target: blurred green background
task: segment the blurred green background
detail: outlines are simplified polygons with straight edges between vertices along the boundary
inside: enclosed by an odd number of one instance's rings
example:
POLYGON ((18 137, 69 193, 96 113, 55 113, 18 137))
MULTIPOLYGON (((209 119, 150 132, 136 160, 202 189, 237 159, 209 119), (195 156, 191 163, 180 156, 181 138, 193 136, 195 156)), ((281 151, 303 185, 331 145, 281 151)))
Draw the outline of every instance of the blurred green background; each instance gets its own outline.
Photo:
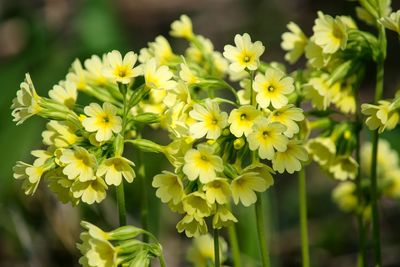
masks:
MULTIPOLYGON (((234 33, 249 32, 255 40, 261 40, 267 49, 263 59, 282 61, 283 53, 280 48, 280 37, 289 21, 296 21, 309 36, 318 9, 333 15, 339 14, 354 15, 355 2, 340 0, 207 0, 201 1, 191 0, 34 0, 0 0, 0 199, 0 266, 78 266, 78 252, 75 246, 80 231, 79 222, 81 218, 109 229, 116 226, 117 211, 112 195, 99 205, 91 206, 82 205, 76 208, 60 204, 44 186, 40 187, 33 197, 24 196, 19 184, 12 177, 12 168, 17 160, 31 161, 30 151, 42 147, 41 138, 44 122, 34 117, 18 127, 12 122, 10 104, 26 72, 30 72, 39 94, 46 95, 53 85, 64 78, 72 61, 76 58, 83 60, 93 54, 101 54, 114 49, 137 52, 158 35, 168 35, 170 23, 184 13, 192 18, 195 31, 211 39, 218 50, 222 50, 224 45, 233 42, 234 33)), ((309 227, 312 266, 356 266, 357 239, 355 221, 351 215, 340 212, 331 200, 331 191, 336 183, 322 174, 313 164, 308 170, 309 227)), ((267 200, 267 211, 271 240, 270 244, 274 267, 300 266, 297 181, 296 176, 277 176, 275 185, 265 196, 267 200)), ((168 266, 188 266, 184 253, 190 242, 183 236, 176 233, 175 226, 178 218, 174 215, 154 197, 154 190, 149 187, 151 202, 151 230, 159 235, 166 252, 168 266), (159 222, 162 217, 162 228, 159 222)), ((381 202, 383 253, 385 266, 400 266, 400 203, 385 200, 381 202)), ((246 266, 257 266, 258 258, 254 231, 249 229, 252 209, 239 210, 239 240, 246 266)), ((389 55, 387 63, 386 94, 389 98, 400 85, 399 67, 400 49, 395 35, 389 32, 389 55)), ((140 199, 137 182, 126 187, 129 194, 128 210, 130 223, 140 225, 139 215, 140 199)), ((146 170, 149 180, 166 166, 161 156, 146 155, 155 163, 146 170)), ((400 147, 399 128, 385 136, 399 152, 400 147)), ((364 102, 371 100, 372 77, 363 88, 364 102)), ((173 47, 182 52, 185 43, 169 38, 173 47)), ((400 1, 394 0, 394 10, 400 7, 400 1)))

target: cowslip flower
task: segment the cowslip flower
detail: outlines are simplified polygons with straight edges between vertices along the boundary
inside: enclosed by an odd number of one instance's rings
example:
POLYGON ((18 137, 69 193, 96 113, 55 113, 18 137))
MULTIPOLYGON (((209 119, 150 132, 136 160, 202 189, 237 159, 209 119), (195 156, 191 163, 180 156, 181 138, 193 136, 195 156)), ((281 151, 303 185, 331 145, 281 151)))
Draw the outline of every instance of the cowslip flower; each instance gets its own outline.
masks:
POLYGON ((36 92, 35 88, 31 79, 30 75, 27 73, 25 76, 25 80, 20 85, 20 90, 17 91, 16 96, 13 101, 11 108, 13 109, 12 114, 14 118, 13 121, 17 122, 16 124, 18 125, 22 124, 25 120, 34 115, 39 113, 42 109, 38 102, 40 101, 40 96, 36 92))
POLYGON ((181 63, 180 66, 179 77, 189 85, 197 84, 196 83, 200 80, 193 72, 188 66, 187 64, 183 63, 181 63))
POLYGON ((228 116, 226 112, 221 112, 218 103, 209 99, 207 99, 204 104, 204 106, 200 104, 195 104, 189 114, 192 118, 196 120, 197 122, 190 125, 190 131, 191 135, 195 138, 201 138, 205 136, 208 139, 217 139, 221 135, 222 129, 226 127, 228 123, 227 118, 228 116))
POLYGON ((385 129, 391 130, 395 127, 399 121, 399 113, 392 103, 388 101, 384 100, 379 100, 378 105, 368 104, 362 104, 361 106, 363 114, 369 116, 366 120, 367 125, 370 130, 374 130, 378 129, 379 133, 382 133, 385 129))
POLYGON ((396 32, 400 34, 400 10, 393 12, 390 15, 379 19, 378 22, 382 24, 384 27, 388 29, 396 32))
POLYGON ((82 139, 76 135, 77 128, 73 124, 66 121, 58 121, 50 120, 46 125, 46 130, 42 132, 43 144, 50 146, 54 146, 58 148, 64 148, 74 144, 82 139))
POLYGON ((237 137, 241 137, 243 135, 247 136, 252 132, 252 128, 254 123, 259 116, 261 115, 261 111, 257 110, 254 106, 247 105, 243 106, 242 106, 237 109, 233 109, 230 114, 228 120, 230 124, 230 129, 231 133, 237 137))
POLYGON ((109 81, 109 79, 105 76, 103 71, 104 67, 108 65, 107 56, 105 53, 102 60, 98 55, 93 55, 89 58, 84 61, 84 65, 87 72, 87 76, 88 82, 97 86, 101 86, 106 85, 109 81))
POLYGON ((157 63, 157 64, 162 65, 166 64, 167 65, 176 57, 177 57, 173 52, 171 47, 168 41, 165 37, 161 36, 157 36, 154 42, 150 42, 148 48, 144 48, 140 49, 139 62, 144 63, 151 59, 151 58, 155 58, 157 63))
POLYGON ((308 83, 304 85, 305 98, 311 100, 312 106, 320 110, 326 110, 332 102, 337 102, 340 96, 340 84, 341 83, 337 82, 332 85, 328 85, 328 76, 324 74, 319 77, 314 77, 310 79, 308 83))
POLYGON ((282 173, 286 170, 290 175, 296 171, 300 171, 302 167, 301 162, 304 162, 308 160, 308 154, 305 148, 303 147, 301 142, 296 140, 290 140, 287 145, 287 150, 280 152, 276 152, 275 156, 272 160, 272 165, 274 170, 279 171, 277 172, 282 173))
POLYGON ((80 199, 81 201, 90 205, 94 203, 94 202, 99 203, 106 198, 106 194, 107 186, 103 179, 99 177, 94 176, 92 180, 85 181, 77 180, 73 183, 70 189, 74 198, 80 199))
POLYGON ((100 165, 97 170, 96 175, 100 177, 105 177, 105 182, 109 185, 113 185, 118 186, 122 181, 123 177, 127 182, 131 183, 135 177, 135 172, 131 166, 136 166, 133 162, 123 157, 115 157, 109 158, 104 161, 100 165))
POLYGON ((289 138, 291 138, 296 134, 298 133, 300 129, 299 130, 298 122, 303 121, 305 117, 304 118, 303 110, 299 108, 297 108, 293 105, 291 104, 278 109, 277 109, 271 112, 268 117, 269 121, 274 122, 278 122, 286 126, 286 130, 283 134, 289 138))
POLYGON ((231 213, 229 209, 223 206, 218 206, 217 210, 213 217, 212 224, 214 229, 220 229, 224 227, 228 227, 237 222, 238 221, 236 217, 231 213))
POLYGON ((169 70, 168 66, 163 65, 158 67, 155 58, 153 58, 149 60, 144 64, 143 70, 145 81, 146 86, 151 89, 166 90, 173 89, 176 85, 176 83, 173 79, 172 81, 173 73, 169 70))
POLYGON ((176 37, 181 37, 190 40, 194 37, 194 33, 193 32, 191 19, 186 15, 181 15, 180 19, 175 21, 171 24, 171 28, 170 35, 176 37))
POLYGON ((18 180, 23 180, 22 189, 23 189, 25 194, 28 195, 32 195, 35 193, 41 179, 42 175, 43 175, 45 170, 42 165, 38 164, 31 165, 23 162, 19 160, 13 168, 13 177, 18 180))
POLYGON ((253 127, 253 132, 249 134, 247 138, 249 145, 249 149, 253 151, 258 150, 258 153, 261 159, 265 159, 272 160, 275 154, 275 150, 281 152, 286 150, 288 142, 288 138, 282 134, 286 131, 286 127, 282 124, 277 122, 270 122, 264 117, 256 121, 253 127))
POLYGON ((247 69, 253 71, 257 69, 259 64, 259 58, 264 52, 265 48, 261 42, 257 41, 253 43, 251 41, 250 34, 246 33, 242 35, 237 34, 234 39, 235 44, 236 46, 229 45, 225 45, 223 55, 226 59, 227 58, 231 63, 228 68, 235 72, 239 72, 247 69))
POLYGON ((356 186, 353 182, 345 181, 347 182, 342 182, 337 185, 332 192, 332 198, 337 205, 338 205, 340 209, 346 212, 350 212, 353 211, 357 207, 357 203, 356 186))
POLYGON ((332 162, 336 154, 336 146, 332 138, 326 137, 317 137, 317 138, 309 140, 306 147, 312 157, 314 161, 318 162, 319 164, 323 166, 328 165, 332 162))
POLYGON ((84 108, 84 111, 87 116, 82 122, 82 124, 87 132, 96 132, 96 140, 100 142, 106 141, 112 138, 112 133, 119 133, 122 129, 122 121, 121 117, 117 116, 117 108, 112 105, 112 104, 105 102, 102 107, 96 103, 92 103, 84 108))
POLYGON ((251 205, 257 201, 257 197, 255 192, 263 192, 271 185, 269 177, 263 177, 257 172, 249 170, 245 172, 236 178, 231 182, 231 187, 232 197, 235 204, 239 204, 239 200, 243 205, 243 206, 247 207, 251 205))
POLYGON ((199 144, 196 149, 191 149, 187 151, 184 157, 185 163, 182 170, 187 175, 188 179, 192 181, 198 178, 204 184, 205 184, 213 180, 217 177, 217 172, 223 172, 223 163, 222 159, 218 156, 214 154, 213 148, 207 145, 203 144, 199 144))
POLYGON ((171 201, 175 204, 177 204, 182 201, 182 199, 184 196, 184 191, 182 182, 179 177, 175 174, 167 171, 163 171, 162 174, 157 174, 153 179, 152 186, 158 189, 156 191, 156 196, 161 199, 162 203, 167 203, 171 201))
POLYGON ((358 163, 352 157, 347 155, 343 155, 338 157, 334 159, 329 168, 329 172, 333 175, 335 179, 342 180, 342 181, 348 179, 355 179, 357 172, 358 163))
POLYGON ((304 53, 305 47, 307 44, 308 40, 304 33, 303 32, 297 24, 293 22, 290 22, 287 26, 287 28, 291 31, 289 32, 285 32, 282 36, 281 48, 286 51, 288 52, 285 54, 285 59, 292 64, 296 62, 301 56, 304 53))
POLYGON ((267 108, 271 105, 275 108, 280 108, 286 105, 288 102, 286 95, 292 93, 294 90, 294 81, 291 77, 285 76, 285 74, 281 71, 273 68, 269 68, 264 74, 257 74, 254 81, 253 86, 254 91, 257 92, 256 99, 261 108, 267 108))
POLYGON ((97 166, 97 162, 95 156, 91 154, 85 149, 82 147, 77 146, 72 149, 64 149, 60 158, 60 162, 66 166, 63 169, 63 173, 69 178, 67 179, 73 180, 77 179, 82 182, 90 181, 91 180, 95 180, 96 178, 94 174, 94 170, 97 166))
POLYGON ((220 204, 224 204, 228 203, 231 194, 230 190, 230 186, 227 180, 223 178, 217 178, 210 182, 205 185, 203 189, 204 189, 207 201, 212 204, 216 203, 220 204))
POLYGON ((176 226, 176 227, 179 233, 185 232, 186 236, 189 237, 197 237, 201 235, 206 234, 208 230, 207 225, 204 219, 205 218, 189 215, 185 215, 185 216, 181 221, 180 220, 176 226))
POLYGON ((323 53, 332 54, 341 49, 343 50, 346 46, 347 42, 347 28, 346 24, 342 21, 340 17, 336 17, 335 19, 328 15, 324 15, 320 10, 318 13, 318 17, 315 21, 315 24, 313 28, 314 34, 314 40, 316 44, 322 47, 323 53))
POLYGON ((199 192, 194 192, 185 196, 182 201, 183 203, 183 207, 185 212, 189 215, 197 217, 205 217, 211 214, 211 205, 207 200, 205 193, 199 192))
POLYGON ((75 84, 70 81, 63 81, 58 84, 53 86, 53 89, 48 92, 50 98, 68 107, 68 108, 72 108, 74 105, 76 101, 77 97, 77 89, 75 85, 75 84))
POLYGON ((87 232, 83 232, 80 236, 82 243, 78 244, 77 246, 83 256, 79 260, 80 264, 85 267, 117 267, 117 254, 118 254, 116 249, 108 240, 104 239, 100 239, 91 237, 87 232))
POLYGON ((78 90, 84 91, 86 88, 88 84, 87 77, 87 71, 83 68, 82 64, 79 59, 75 59, 71 66, 71 70, 66 76, 66 80, 71 82, 75 85, 78 90))
POLYGON ((313 67, 317 69, 323 68, 323 67, 327 66, 331 59, 332 55, 323 53, 323 49, 315 43, 315 38, 311 37, 307 44, 305 48, 305 57, 306 57, 309 64, 313 67))
POLYGON ((123 59, 120 52, 116 50, 111 51, 107 55, 108 66, 103 67, 103 72, 104 76, 112 79, 116 82, 119 82, 125 84, 129 84, 131 81, 131 79, 140 75, 141 75, 142 71, 140 66, 133 68, 137 60, 137 55, 131 51, 126 54, 123 59))

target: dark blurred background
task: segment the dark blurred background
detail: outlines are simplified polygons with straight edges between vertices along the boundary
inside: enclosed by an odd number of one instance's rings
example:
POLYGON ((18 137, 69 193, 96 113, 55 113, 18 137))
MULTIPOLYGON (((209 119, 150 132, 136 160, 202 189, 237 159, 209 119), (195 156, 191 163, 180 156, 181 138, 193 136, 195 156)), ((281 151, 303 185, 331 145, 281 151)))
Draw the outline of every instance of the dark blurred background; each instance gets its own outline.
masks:
MULTIPOLYGON (((233 36, 237 33, 249 32, 254 40, 261 40, 267 48, 263 60, 283 61, 283 52, 280 48, 281 35, 289 21, 295 21, 309 36, 318 9, 332 15, 353 15, 356 2, 334 0, 149 0, 0 0, 0 241, 0 266, 77 266, 79 254, 75 246, 80 231, 79 222, 82 218, 109 229, 116 226, 116 208, 112 195, 99 205, 89 206, 83 204, 76 208, 60 204, 45 187, 41 186, 33 197, 26 197, 20 188, 21 184, 12 178, 12 168, 17 160, 31 161, 30 150, 42 148, 40 132, 45 128, 42 120, 34 118, 17 127, 12 121, 10 104, 26 72, 30 72, 40 95, 46 95, 53 85, 64 78, 72 61, 76 58, 83 60, 93 54, 102 54, 113 49, 137 52, 158 35, 168 35, 170 23, 184 13, 192 18, 195 32, 210 38, 218 50, 223 50, 224 44, 233 43, 233 36)), ((352 215, 343 213, 331 202, 331 190, 337 184, 312 165, 308 170, 309 225, 312 266, 337 267, 356 266, 357 239, 355 221, 352 215)), ((266 195, 268 221, 271 238, 270 244, 274 267, 300 266, 297 180, 296 176, 277 176, 275 185, 266 195)), ((166 252, 169 266, 188 266, 184 254, 190 241, 176 233, 175 226, 178 218, 174 215, 154 197, 154 190, 150 188, 151 204, 152 231, 158 233, 166 252), (163 219, 162 228, 159 224, 160 215, 163 219)), ((384 200, 381 204, 384 266, 400 266, 400 202, 384 200)), ((239 240, 246 266, 258 266, 259 259, 255 239, 254 226, 249 231, 253 209, 239 210, 239 240)), ((389 55, 387 63, 386 96, 391 98, 394 91, 399 88, 399 44, 394 33, 389 33, 389 55)), ((134 183, 126 187, 132 197, 127 204, 131 223, 139 225, 140 195, 134 183)), ((149 179, 165 167, 161 156, 148 155, 157 165, 147 169, 149 179)), ((371 80, 367 80, 363 89, 364 102, 371 101, 374 69, 371 65, 371 80)), ((385 135, 396 149, 400 150, 399 129, 385 135)), ((168 37, 173 47, 179 52, 183 51, 185 43, 168 37)), ((394 11, 400 7, 400 1, 394 0, 394 11)), ((360 22, 361 28, 370 29, 360 22)), ((369 139, 366 132, 363 139, 369 139)))

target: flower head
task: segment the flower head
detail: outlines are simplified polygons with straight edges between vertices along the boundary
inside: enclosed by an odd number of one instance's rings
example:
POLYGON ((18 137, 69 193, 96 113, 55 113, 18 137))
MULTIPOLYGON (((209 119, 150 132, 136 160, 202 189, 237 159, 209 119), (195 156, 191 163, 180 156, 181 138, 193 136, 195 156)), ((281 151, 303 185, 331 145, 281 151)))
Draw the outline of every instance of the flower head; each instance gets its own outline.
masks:
POLYGON ((117 108, 112 105, 112 104, 105 102, 102 107, 96 103, 92 103, 84 108, 84 112, 88 117, 83 120, 82 124, 87 132, 96 132, 96 140, 100 142, 106 141, 112 138, 112 133, 119 133, 122 129, 122 119, 117 115, 117 108))
POLYGON ((294 107, 294 105, 288 105, 278 109, 277 109, 271 112, 268 117, 269 121, 274 122, 278 122, 286 126, 286 130, 283 134, 289 138, 291 138, 300 131, 298 124, 298 122, 303 121, 305 117, 304 118, 303 110, 299 108, 294 107))
POLYGON ((205 106, 199 104, 195 104, 192 111, 188 112, 190 116, 197 121, 190 126, 190 131, 191 135, 195 138, 201 138, 204 136, 209 139, 217 139, 221 135, 222 129, 226 127, 228 123, 227 118, 228 116, 226 112, 222 112, 220 111, 218 103, 209 99, 205 100, 205 106))
POLYGON ((328 54, 332 54, 341 49, 343 50, 346 46, 347 42, 347 28, 346 24, 342 21, 340 17, 336 17, 335 19, 328 15, 324 15, 320 10, 318 13, 318 17, 315 21, 315 24, 313 28, 314 34, 314 38, 315 43, 323 48, 323 52, 328 54))
POLYGON ((286 95, 292 93, 294 90, 294 80, 290 77, 285 76, 283 72, 273 68, 269 68, 264 75, 260 74, 257 75, 253 84, 253 88, 255 92, 257 92, 256 100, 259 105, 263 108, 267 108, 271 105, 275 108, 280 108, 286 105, 288 102, 286 95))
POLYGON ((183 167, 183 171, 187 176, 189 180, 194 180, 198 178, 204 184, 205 184, 213 180, 217 177, 217 172, 223 172, 223 161, 219 156, 215 155, 213 150, 210 146, 203 144, 199 144, 196 149, 191 149, 187 151, 184 157, 185 164, 183 167))
POLYGON ((205 185, 204 187, 206 198, 209 203, 214 204, 215 202, 219 204, 224 204, 228 203, 231 194, 230 187, 230 186, 227 180, 222 178, 217 178, 210 182, 205 185))
POLYGON ((116 50, 112 50, 114 51, 107 53, 107 60, 109 65, 104 67, 103 72, 104 76, 111 78, 117 82, 125 84, 129 84, 132 78, 139 76, 141 73, 141 67, 134 67, 137 60, 137 55, 131 51, 126 54, 123 59, 120 52, 116 50))
POLYGON ((345 181, 347 182, 342 182, 337 185, 334 189, 332 193, 332 197, 333 199, 339 207, 341 209, 346 212, 354 211, 357 206, 357 203, 356 186, 353 182, 345 181))
POLYGON ((197 237, 199 236, 207 233, 207 225, 204 219, 205 218, 190 215, 186 215, 181 221, 179 221, 176 227, 179 233, 185 232, 186 236, 189 237, 197 237))
POLYGON ((379 133, 382 133, 386 129, 391 130, 396 126, 399 121, 399 113, 392 103, 384 100, 379 100, 378 105, 368 104, 362 104, 361 106, 363 114, 369 116, 366 120, 366 123, 369 129, 372 130, 379 129, 379 133))
POLYGON ((282 39, 281 46, 285 51, 289 51, 285 54, 285 59, 292 64, 296 62, 301 56, 304 52, 308 39, 298 25, 293 22, 290 22, 287 26, 287 27, 290 31, 291 32, 286 32, 282 35, 282 39))
POLYGON ((74 144, 82 138, 76 135, 77 130, 75 126, 67 121, 60 121, 50 120, 45 127, 48 129, 42 132, 43 143, 50 146, 54 146, 58 148, 64 148, 74 144))
POLYGON ((37 94, 31 79, 30 75, 27 73, 25 77, 25 81, 20 84, 20 90, 17 91, 17 96, 13 100, 11 108, 13 109, 12 116, 15 118, 12 120, 17 122, 17 125, 22 124, 25 120, 34 115, 40 112, 42 108, 40 106, 38 102, 40 101, 40 96, 37 94))
POLYGON ((279 173, 283 173, 285 170, 289 173, 293 173, 296 171, 300 171, 302 167, 301 162, 308 161, 308 154, 306 150, 299 141, 294 140, 290 140, 287 145, 287 149, 281 152, 277 151, 274 158, 272 161, 273 169, 279 172, 279 173))
POLYGON ((56 85, 54 85, 52 90, 50 90, 48 94, 49 94, 50 98, 68 107, 68 108, 72 108, 74 105, 76 101, 77 97, 77 89, 75 85, 75 84, 70 81, 66 81, 64 82, 60 82, 60 84, 56 85))
POLYGON ((333 175, 335 179, 342 180, 342 181, 348 179, 355 179, 357 172, 358 163, 350 156, 346 155, 347 156, 340 156, 336 158, 335 159, 331 164, 329 168, 329 172, 333 175))
MULTIPOLYGON (((192 244, 189 248, 187 254, 188 261, 192 263, 194 267, 206 267, 209 262, 214 262, 214 258, 213 239, 210 234, 205 234, 207 235, 202 235, 194 239, 192 244)), ((227 245, 224 239, 220 236, 219 241, 220 250, 219 248, 220 258, 221 263, 225 261, 227 254, 227 245)))
POLYGON ((264 52, 265 48, 261 42, 257 41, 253 43, 251 41, 250 34, 246 33, 242 35, 237 34, 234 39, 235 45, 237 46, 227 45, 224 48, 224 57, 228 59, 231 63, 229 66, 230 69, 235 72, 239 72, 246 69, 254 71, 258 68, 259 62, 259 58, 264 52))
POLYGON ((100 177, 105 176, 105 182, 109 185, 113 185, 118 186, 122 181, 122 176, 127 182, 131 183, 135 177, 135 173, 131 166, 135 166, 133 162, 123 157, 118 156, 109 158, 104 161, 100 165, 97 170, 96 175, 100 177))
POLYGON ((381 18, 378 20, 384 27, 388 29, 397 32, 399 35, 400 33, 400 10, 393 12, 388 16, 381 18))
POLYGON ((94 169, 96 168, 97 162, 95 156, 91 154, 85 149, 78 146, 73 149, 64 149, 60 158, 60 162, 65 165, 63 172, 69 178, 67 179, 73 180, 77 179, 82 182, 84 182, 97 179, 94 175, 94 169))
POLYGON ((143 69, 145 81, 147 87, 152 89, 165 90, 174 89, 172 88, 176 87, 176 83, 173 79, 172 81, 173 74, 169 69, 167 66, 163 65, 157 68, 157 64, 155 58, 152 58, 145 63, 143 69))
POLYGON ((186 15, 181 15, 180 20, 178 20, 174 21, 171 25, 171 29, 170 34, 175 37, 180 37, 184 38, 188 40, 191 40, 194 36, 193 32, 191 19, 186 15))
POLYGON ((249 105, 245 105, 243 106, 242 106, 237 109, 233 109, 230 114, 228 120, 230 124, 230 129, 231 133, 237 137, 241 137, 243 134, 247 136, 252 132, 252 128, 254 123, 256 120, 261 114, 261 112, 254 107, 249 105))
POLYGON ((336 154, 336 146, 334 142, 331 138, 327 137, 318 137, 310 140, 307 145, 307 148, 314 161, 318 162, 321 166, 326 166, 330 164, 334 158, 336 154))
POLYGON ((94 203, 94 202, 99 203, 103 200, 105 199, 106 195, 107 186, 103 179, 99 177, 94 176, 94 179, 83 182, 79 180, 76 180, 72 185, 70 189, 74 198, 81 199, 81 201, 90 205, 94 203))
POLYGON ((212 224, 213 222, 213 228, 216 229, 220 229, 224 227, 227 227, 238 221, 234 215, 229 211, 229 209, 223 206, 218 206, 218 208, 215 214, 214 213, 212 224))
POLYGON ((279 151, 281 152, 286 150, 288 142, 288 138, 282 134, 286 131, 286 127, 282 124, 277 122, 270 122, 265 118, 261 118, 253 125, 253 132, 248 135, 247 139, 249 143, 249 147, 251 151, 258 150, 259 158, 265 159, 272 160, 275 154, 275 151, 279 151))
POLYGON ((152 186, 157 188, 156 196, 160 198, 163 203, 167 203, 171 201, 175 204, 177 204, 182 201, 182 199, 184 196, 184 191, 182 182, 179 177, 175 174, 164 170, 161 174, 156 175, 153 179, 152 186))

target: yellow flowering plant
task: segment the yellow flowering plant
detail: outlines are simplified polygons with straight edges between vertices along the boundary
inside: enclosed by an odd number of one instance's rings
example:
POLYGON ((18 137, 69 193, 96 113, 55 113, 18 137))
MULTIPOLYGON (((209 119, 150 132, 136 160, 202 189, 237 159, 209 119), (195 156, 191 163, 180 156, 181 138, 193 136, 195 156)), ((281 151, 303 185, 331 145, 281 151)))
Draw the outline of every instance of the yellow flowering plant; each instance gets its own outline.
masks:
POLYGON ((115 50, 100 56, 94 55, 82 62, 76 58, 64 79, 50 89, 47 97, 39 96, 28 73, 11 105, 14 120, 18 126, 34 115, 48 120, 42 135, 44 149, 31 151, 35 159, 31 164, 18 161, 14 168, 14 179, 21 180, 24 193, 32 196, 42 182, 64 203, 92 205, 110 197, 109 190, 114 187, 121 227, 109 232, 83 221, 84 230, 78 248, 82 255, 79 262, 82 266, 150 266, 151 258, 159 258, 162 267, 166 266, 160 244, 148 230, 149 224, 145 167, 153 163, 143 161, 143 152, 164 154, 173 170, 158 170, 151 183, 158 198, 181 217, 176 226, 177 231, 195 239, 187 258, 196 266, 221 266, 226 260, 227 245, 220 236, 221 232, 228 230, 233 266, 241 266, 240 252, 234 224, 242 220, 237 211, 239 205, 248 208, 253 205, 262 267, 271 266, 265 238, 266 233, 262 202, 264 192, 272 189, 280 174, 297 174, 299 181, 299 208, 303 267, 309 267, 305 165, 315 161, 327 175, 339 182, 331 196, 341 209, 354 212, 357 218, 360 236, 359 266, 366 266, 365 246, 366 218, 373 222, 376 266, 381 266, 378 222, 377 199, 381 196, 395 198, 400 196, 398 157, 383 140, 378 148, 379 133, 395 128, 399 120, 400 96, 382 101, 383 79, 383 65, 386 55, 385 27, 398 32, 398 12, 389 15, 390 1, 360 0, 357 14, 378 29, 378 35, 360 29, 354 20, 347 16, 331 16, 319 11, 309 37, 293 21, 288 24, 289 31, 282 35, 282 49, 286 51, 285 59, 292 65, 305 56, 306 64, 289 73, 282 63, 263 61, 265 46, 247 33, 234 35, 233 44, 225 45, 222 53, 215 50, 211 40, 195 33, 191 19, 185 14, 171 24, 170 36, 184 39, 188 45, 182 55, 175 52, 165 37, 158 36, 137 54, 131 50, 124 55, 115 50), (142 228, 127 225, 126 197, 124 187, 140 179, 142 228), (366 65, 371 62, 377 63, 377 93, 373 104, 360 103, 359 90, 364 80, 366 65), (156 140, 142 137, 144 127, 165 133, 168 144, 158 144, 156 140), (363 123, 373 132, 372 144, 360 145, 363 123), (390 155, 392 164, 378 168, 380 153, 390 155), (125 148, 128 144, 137 149, 138 160, 132 161, 125 148), (81 93, 91 100, 87 105, 79 104, 81 93), (143 242, 136 239, 139 234, 144 234, 143 242))

